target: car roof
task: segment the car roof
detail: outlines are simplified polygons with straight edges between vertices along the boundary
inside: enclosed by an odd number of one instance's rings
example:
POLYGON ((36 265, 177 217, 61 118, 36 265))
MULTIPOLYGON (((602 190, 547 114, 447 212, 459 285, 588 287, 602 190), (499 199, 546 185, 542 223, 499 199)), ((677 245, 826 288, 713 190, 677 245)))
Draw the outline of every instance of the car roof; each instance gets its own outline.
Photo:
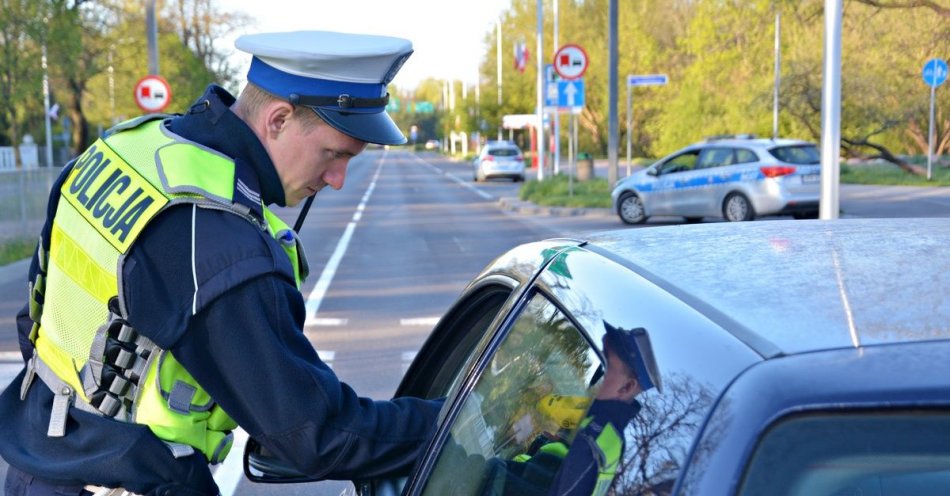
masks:
POLYGON ((950 222, 944 219, 840 219, 830 221, 784 220, 625 229, 597 234, 590 237, 588 248, 624 264, 685 301, 766 357, 825 349, 949 338, 950 326, 950 259, 944 253, 950 241, 950 222))
POLYGON ((815 144, 807 141, 794 139, 780 138, 775 139, 757 138, 753 139, 733 138, 724 138, 722 139, 709 139, 690 145, 693 147, 702 147, 702 148, 719 146, 740 147, 761 147, 769 149, 776 147, 808 145, 815 146, 815 144))
POLYGON ((489 140, 483 145, 487 148, 518 148, 514 142, 510 141, 505 141, 489 140))

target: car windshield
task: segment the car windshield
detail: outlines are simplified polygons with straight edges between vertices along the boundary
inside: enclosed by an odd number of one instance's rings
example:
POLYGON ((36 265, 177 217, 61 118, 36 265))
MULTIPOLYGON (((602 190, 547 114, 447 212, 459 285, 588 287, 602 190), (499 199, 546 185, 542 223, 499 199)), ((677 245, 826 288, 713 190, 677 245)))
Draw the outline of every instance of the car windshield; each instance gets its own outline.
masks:
POLYGON ((820 156, 816 146, 808 144, 804 145, 780 146, 769 150, 769 153, 779 160, 787 163, 804 165, 809 164, 820 164, 820 156))
POLYGON ((516 148, 497 148, 493 149, 489 149, 488 154, 493 156, 500 157, 512 157, 516 156, 520 154, 520 150, 516 148))

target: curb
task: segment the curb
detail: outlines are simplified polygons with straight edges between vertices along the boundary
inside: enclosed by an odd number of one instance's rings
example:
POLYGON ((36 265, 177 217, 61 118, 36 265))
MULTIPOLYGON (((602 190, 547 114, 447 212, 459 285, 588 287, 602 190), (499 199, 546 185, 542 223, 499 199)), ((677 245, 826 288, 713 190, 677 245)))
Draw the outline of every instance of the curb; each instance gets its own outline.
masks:
POLYGON ((540 206, 530 202, 511 197, 503 197, 497 200, 498 206, 505 210, 522 214, 535 215, 543 215, 564 217, 577 216, 606 217, 610 217, 613 215, 611 209, 607 208, 562 207, 550 206, 540 206))

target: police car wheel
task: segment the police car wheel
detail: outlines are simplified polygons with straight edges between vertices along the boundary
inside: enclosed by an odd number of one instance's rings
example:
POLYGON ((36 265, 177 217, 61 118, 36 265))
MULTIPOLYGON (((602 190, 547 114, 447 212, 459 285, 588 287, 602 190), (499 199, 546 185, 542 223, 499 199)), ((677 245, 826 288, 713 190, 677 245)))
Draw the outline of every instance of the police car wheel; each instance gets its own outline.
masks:
POLYGON ((750 221, 754 219, 755 215, 752 205, 746 197, 740 193, 733 193, 725 198, 723 205, 723 216, 726 220, 731 222, 750 221))
POLYGON ((641 199, 634 192, 626 192, 619 197, 617 212, 621 220, 627 224, 643 224, 647 219, 641 199))

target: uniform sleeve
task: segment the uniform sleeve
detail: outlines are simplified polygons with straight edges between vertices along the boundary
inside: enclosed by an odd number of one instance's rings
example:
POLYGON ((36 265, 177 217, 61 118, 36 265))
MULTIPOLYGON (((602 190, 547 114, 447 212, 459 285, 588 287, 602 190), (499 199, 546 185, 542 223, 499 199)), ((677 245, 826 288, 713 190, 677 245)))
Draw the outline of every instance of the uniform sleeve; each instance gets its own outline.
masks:
MULTIPOLYGON (((220 239, 201 242, 197 252, 213 253, 221 270, 198 279, 236 281, 235 285, 204 302, 192 316, 188 293, 195 294, 189 277, 169 275, 154 277, 143 271, 129 277, 130 323, 140 325, 133 317, 147 306, 141 295, 165 291, 178 296, 164 296, 165 302, 177 315, 142 320, 155 328, 164 345, 239 425, 271 451, 308 475, 322 479, 347 479, 408 473, 425 445, 435 425, 441 402, 409 398, 378 402, 360 397, 347 385, 320 359, 302 330, 305 314, 304 299, 284 270, 275 265, 273 270, 260 273, 258 255, 245 246, 232 248, 242 251, 231 264, 219 262, 236 243, 220 239), (241 276, 241 265, 249 263, 253 277, 241 276), (180 321, 184 331, 176 330, 180 321)), ((135 272, 157 262, 140 255, 135 272)), ((168 264, 168 250, 158 250, 168 264)))

